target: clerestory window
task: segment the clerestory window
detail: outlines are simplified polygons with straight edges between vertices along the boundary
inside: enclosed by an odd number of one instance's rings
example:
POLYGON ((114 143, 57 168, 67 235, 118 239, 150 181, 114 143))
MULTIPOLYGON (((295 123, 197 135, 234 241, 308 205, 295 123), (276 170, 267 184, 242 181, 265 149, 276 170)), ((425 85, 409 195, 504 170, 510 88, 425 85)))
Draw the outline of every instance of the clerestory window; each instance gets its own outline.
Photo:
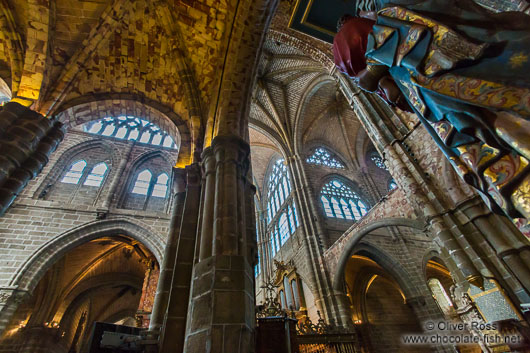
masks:
POLYGON ((335 169, 344 169, 345 167, 343 163, 335 156, 331 152, 326 149, 322 147, 317 147, 314 151, 305 161, 310 164, 320 165, 335 169))
POLYGON ((151 182, 152 174, 149 170, 143 170, 143 171, 139 173, 135 182, 133 189, 132 188, 132 193, 143 195, 147 195, 149 190, 150 182, 151 182))
POLYGON ((391 191, 397 188, 398 187, 396 182, 393 180, 395 179, 391 179, 388 184, 388 190, 391 191))
POLYGON ((151 145, 165 147, 177 150, 177 146, 172 137, 167 134, 154 124, 140 118, 129 116, 120 116, 118 117, 107 117, 99 120, 88 122, 83 125, 83 131, 93 134, 117 138, 117 139, 132 140, 151 145))
POLYGON ((378 154, 375 152, 373 152, 370 156, 370 158, 377 167, 386 171, 388 171, 388 169, 384 162, 383 158, 378 154))
POLYGON ((167 193, 169 177, 166 173, 163 173, 158 176, 155 184, 153 188, 152 196, 156 197, 165 198, 167 193))
POLYGON ((357 194, 348 186, 338 179, 333 179, 324 185, 321 191, 320 196, 323 207, 327 217, 351 220, 358 220, 366 214, 368 209, 366 205, 357 194))
POLYGON ((83 174, 84 169, 85 169, 87 164, 85 160, 81 160, 73 163, 70 167, 67 172, 61 180, 61 182, 71 184, 78 184, 83 174))
POLYGON ((283 159, 279 159, 273 166, 268 180, 267 203, 267 232, 270 238, 271 255, 274 256, 296 230, 299 226, 298 216, 297 216, 295 203, 291 194, 291 185, 288 171, 283 159))
POLYGON ((83 185, 98 187, 101 186, 108 168, 107 164, 103 162, 101 162, 93 167, 91 171, 88 175, 83 185))
POLYGON ((152 174, 147 168, 139 173, 133 187, 132 192, 135 194, 151 196, 161 198, 166 198, 167 193, 169 178, 167 174, 163 173, 159 175, 154 183, 152 183, 152 174))

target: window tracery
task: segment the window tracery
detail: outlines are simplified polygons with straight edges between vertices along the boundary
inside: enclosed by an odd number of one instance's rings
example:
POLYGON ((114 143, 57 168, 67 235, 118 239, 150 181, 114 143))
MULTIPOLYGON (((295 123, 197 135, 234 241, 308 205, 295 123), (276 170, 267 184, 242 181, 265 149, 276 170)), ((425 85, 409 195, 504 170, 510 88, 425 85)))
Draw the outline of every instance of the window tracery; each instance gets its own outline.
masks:
POLYGON ((165 198, 167 193, 168 184, 169 178, 167 174, 163 173, 158 176, 158 177, 156 182, 153 188, 152 196, 157 197, 165 198))
POLYGON ((291 235, 295 232, 299 225, 294 201, 291 195, 291 188, 289 174, 283 159, 279 159, 273 166, 271 173, 268 180, 267 203, 267 216, 268 232, 270 239, 271 255, 274 256, 285 243, 291 235))
POLYGON ((366 214, 368 209, 365 203, 361 199, 353 190, 338 179, 333 179, 324 185, 321 191, 321 200, 327 217, 354 220, 358 220, 366 214))
POLYGON ((140 118, 129 116, 120 116, 118 117, 107 117, 99 120, 88 122, 83 125, 83 131, 93 134, 117 138, 127 140, 134 140, 142 143, 174 149, 178 149, 172 137, 167 134, 154 124, 140 118))
POLYGON ((150 182, 151 182, 152 174, 149 170, 146 169, 139 173, 135 182, 134 186, 132 190, 132 193, 143 195, 147 195, 148 193, 150 182))
POLYGON ((335 169, 343 169, 345 168, 344 164, 329 151, 322 147, 317 147, 314 151, 305 161, 310 164, 320 165, 335 169))
POLYGON ((71 184, 78 184, 83 174, 83 172, 87 164, 85 160, 81 160, 74 162, 70 167, 68 171, 61 180, 61 182, 71 184))
POLYGON ((102 183, 103 181, 108 168, 107 164, 103 162, 101 162, 93 167, 92 169, 85 180, 84 184, 83 185, 99 187, 102 183))

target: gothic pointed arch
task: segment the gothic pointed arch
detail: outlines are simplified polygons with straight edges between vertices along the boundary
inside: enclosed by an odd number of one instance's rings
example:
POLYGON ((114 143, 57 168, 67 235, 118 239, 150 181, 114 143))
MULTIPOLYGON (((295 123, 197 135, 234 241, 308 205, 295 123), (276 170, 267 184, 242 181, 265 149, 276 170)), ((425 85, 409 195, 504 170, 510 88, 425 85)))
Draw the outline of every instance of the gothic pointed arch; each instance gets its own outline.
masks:
POLYGON ((170 192, 171 184, 172 167, 174 164, 174 157, 166 151, 151 151, 143 154, 136 159, 131 165, 126 182, 123 185, 120 194, 118 203, 120 208, 130 209, 147 210, 168 213, 170 202, 172 196, 170 192))
POLYGON ((31 292, 47 269, 51 267, 54 263, 70 250, 82 244, 91 240, 106 236, 111 236, 117 234, 123 234, 132 238, 144 244, 153 254, 158 262, 161 263, 163 256, 164 243, 163 241, 164 237, 155 230, 144 224, 125 218, 117 218, 112 220, 92 221, 67 231, 57 236, 40 246, 38 250, 33 253, 20 269, 13 273, 8 285, 21 291, 31 292))
POLYGON ((192 131, 190 123, 163 104, 153 100, 147 99, 141 99, 140 97, 128 94, 114 94, 96 95, 81 97, 69 102, 61 107, 61 111, 57 114, 59 121, 63 122, 68 128, 75 128, 85 123, 109 117, 117 118, 121 116, 126 116, 135 117, 149 121, 158 127, 172 138, 176 145, 178 150, 178 159, 175 164, 182 166, 189 164, 193 159, 193 153, 199 145, 197 145, 198 141, 192 135, 192 131))
MULTIPOLYGON (((83 167, 83 173, 76 176, 80 177, 72 184, 84 183, 95 166, 101 163, 105 163, 107 168, 101 176, 102 178, 99 187, 101 187, 105 178, 113 172, 116 165, 121 156, 121 152, 112 142, 98 139, 90 139, 90 140, 79 143, 64 151, 57 160, 56 164, 47 166, 49 169, 47 175, 39 185, 34 189, 33 198, 38 199, 49 199, 54 190, 61 182, 68 173, 70 168, 76 163, 81 161, 85 161, 86 171, 83 167)), ((76 196, 70 193, 71 198, 76 196)), ((72 178, 71 182, 75 181, 72 178)))

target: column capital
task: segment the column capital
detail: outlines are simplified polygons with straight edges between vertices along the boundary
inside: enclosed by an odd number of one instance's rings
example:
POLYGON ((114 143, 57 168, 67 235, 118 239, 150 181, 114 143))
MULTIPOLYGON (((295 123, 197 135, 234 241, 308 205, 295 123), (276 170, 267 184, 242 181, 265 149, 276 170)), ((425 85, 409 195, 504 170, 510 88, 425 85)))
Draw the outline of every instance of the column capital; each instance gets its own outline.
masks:
POLYGON ((200 184, 202 177, 201 167, 200 167, 199 163, 194 163, 192 164, 185 167, 185 168, 187 175, 187 181, 188 185, 196 185, 200 184))
POLYGON ((238 152, 238 162, 242 162, 247 158, 250 153, 250 146, 248 142, 235 135, 221 135, 214 138, 211 145, 213 152, 217 154, 217 152, 221 150, 238 152))
POLYGON ((184 192, 186 188, 187 184, 187 176, 186 178, 187 173, 185 169, 186 168, 181 168, 173 167, 172 169, 173 187, 174 193, 177 193, 184 192))

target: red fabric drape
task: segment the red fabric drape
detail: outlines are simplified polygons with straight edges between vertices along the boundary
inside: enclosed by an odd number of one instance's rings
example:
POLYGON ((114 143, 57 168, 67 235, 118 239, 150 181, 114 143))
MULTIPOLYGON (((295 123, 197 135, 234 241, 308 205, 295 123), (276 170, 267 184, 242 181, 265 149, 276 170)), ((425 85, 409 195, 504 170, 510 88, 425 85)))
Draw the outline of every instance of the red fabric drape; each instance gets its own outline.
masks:
POLYGON ((373 21, 365 18, 349 17, 338 32, 334 39, 333 46, 334 61, 339 70, 352 78, 366 67, 365 57, 364 56, 366 51, 368 35, 372 30, 372 26, 376 23, 373 21))

